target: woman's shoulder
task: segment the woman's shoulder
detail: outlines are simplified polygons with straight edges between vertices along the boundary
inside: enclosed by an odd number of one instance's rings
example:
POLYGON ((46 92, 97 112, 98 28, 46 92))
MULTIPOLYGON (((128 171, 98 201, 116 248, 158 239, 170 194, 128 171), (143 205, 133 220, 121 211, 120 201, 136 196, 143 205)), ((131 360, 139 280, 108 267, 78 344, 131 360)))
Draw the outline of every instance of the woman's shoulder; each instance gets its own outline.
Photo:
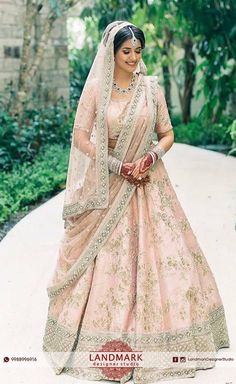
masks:
POLYGON ((93 79, 88 79, 87 82, 87 86, 90 88, 94 89, 98 87, 98 78, 91 78, 93 79))
POLYGON ((98 80, 100 80, 96 77, 95 77, 91 79, 90 78, 89 82, 94 85, 97 85, 98 84, 98 80))
POLYGON ((149 83, 150 85, 150 83, 155 86, 156 86, 158 91, 162 92, 163 88, 160 83, 159 80, 158 76, 156 75, 144 75, 145 81, 149 83))
POLYGON ((84 85, 83 90, 83 91, 87 96, 91 97, 95 96, 96 98, 98 91, 98 82, 97 78, 93 78, 91 79, 87 79, 87 80, 84 85))
POLYGON ((158 79, 158 76, 156 75, 144 75, 144 78, 148 78, 152 79, 153 78, 158 79))
POLYGON ((159 80, 157 75, 144 75, 144 77, 145 81, 150 82, 154 82, 159 85, 159 80))

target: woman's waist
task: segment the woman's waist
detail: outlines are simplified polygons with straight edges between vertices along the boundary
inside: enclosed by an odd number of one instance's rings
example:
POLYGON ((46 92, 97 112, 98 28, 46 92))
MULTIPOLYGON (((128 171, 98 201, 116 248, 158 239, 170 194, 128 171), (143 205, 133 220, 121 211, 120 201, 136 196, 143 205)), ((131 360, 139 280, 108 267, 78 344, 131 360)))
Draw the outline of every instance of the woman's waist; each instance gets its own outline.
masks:
POLYGON ((118 140, 118 138, 108 138, 108 146, 110 149, 114 149, 118 140))

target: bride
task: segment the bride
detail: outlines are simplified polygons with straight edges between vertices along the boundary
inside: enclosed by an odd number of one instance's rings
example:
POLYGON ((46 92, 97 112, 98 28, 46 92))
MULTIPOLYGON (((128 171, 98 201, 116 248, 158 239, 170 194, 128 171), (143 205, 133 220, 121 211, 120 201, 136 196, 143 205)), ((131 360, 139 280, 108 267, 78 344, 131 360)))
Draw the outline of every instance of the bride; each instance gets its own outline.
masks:
POLYGON ((150 366, 127 368, 103 368, 90 365, 84 366, 76 353, 92 351, 111 350, 112 345, 120 351, 159 352, 164 359, 171 352, 185 355, 189 352, 202 352, 213 353, 224 347, 229 347, 229 340, 223 304, 213 274, 201 249, 175 193, 162 159, 174 143, 174 135, 163 91, 159 84, 156 76, 147 76, 142 54, 145 44, 144 33, 138 28, 127 21, 115 21, 107 26, 104 32, 78 104, 73 129, 63 211, 65 230, 61 241, 55 270, 47 289, 49 304, 43 344, 43 349, 56 374, 65 373, 75 377, 91 380, 114 380, 124 383, 132 377, 135 384, 156 382, 161 379, 194 377, 197 369, 213 367, 214 363, 195 362, 190 365, 172 363, 163 367, 156 361, 150 366), (153 132, 157 132, 158 142, 153 142, 153 132))

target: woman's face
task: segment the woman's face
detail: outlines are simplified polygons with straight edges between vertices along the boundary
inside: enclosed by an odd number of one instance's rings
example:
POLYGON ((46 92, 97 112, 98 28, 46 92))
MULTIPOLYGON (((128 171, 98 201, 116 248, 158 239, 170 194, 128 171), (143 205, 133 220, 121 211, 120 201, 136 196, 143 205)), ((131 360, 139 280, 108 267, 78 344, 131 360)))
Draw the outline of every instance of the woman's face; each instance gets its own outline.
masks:
POLYGON ((129 39, 124 42, 116 53, 115 56, 115 66, 118 68, 130 73, 134 71, 136 68, 141 58, 142 54, 142 49, 140 40, 137 40, 136 47, 134 49, 131 43, 131 39, 129 39))

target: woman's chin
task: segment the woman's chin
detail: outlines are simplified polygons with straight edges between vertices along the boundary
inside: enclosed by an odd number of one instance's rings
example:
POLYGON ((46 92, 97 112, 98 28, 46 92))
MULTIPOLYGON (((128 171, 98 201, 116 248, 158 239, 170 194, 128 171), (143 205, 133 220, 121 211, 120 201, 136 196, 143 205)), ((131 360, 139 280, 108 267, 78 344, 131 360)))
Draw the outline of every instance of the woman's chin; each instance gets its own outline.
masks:
POLYGON ((137 65, 135 66, 128 66, 127 64, 125 68, 124 68, 126 72, 131 73, 135 71, 137 67, 137 65))

